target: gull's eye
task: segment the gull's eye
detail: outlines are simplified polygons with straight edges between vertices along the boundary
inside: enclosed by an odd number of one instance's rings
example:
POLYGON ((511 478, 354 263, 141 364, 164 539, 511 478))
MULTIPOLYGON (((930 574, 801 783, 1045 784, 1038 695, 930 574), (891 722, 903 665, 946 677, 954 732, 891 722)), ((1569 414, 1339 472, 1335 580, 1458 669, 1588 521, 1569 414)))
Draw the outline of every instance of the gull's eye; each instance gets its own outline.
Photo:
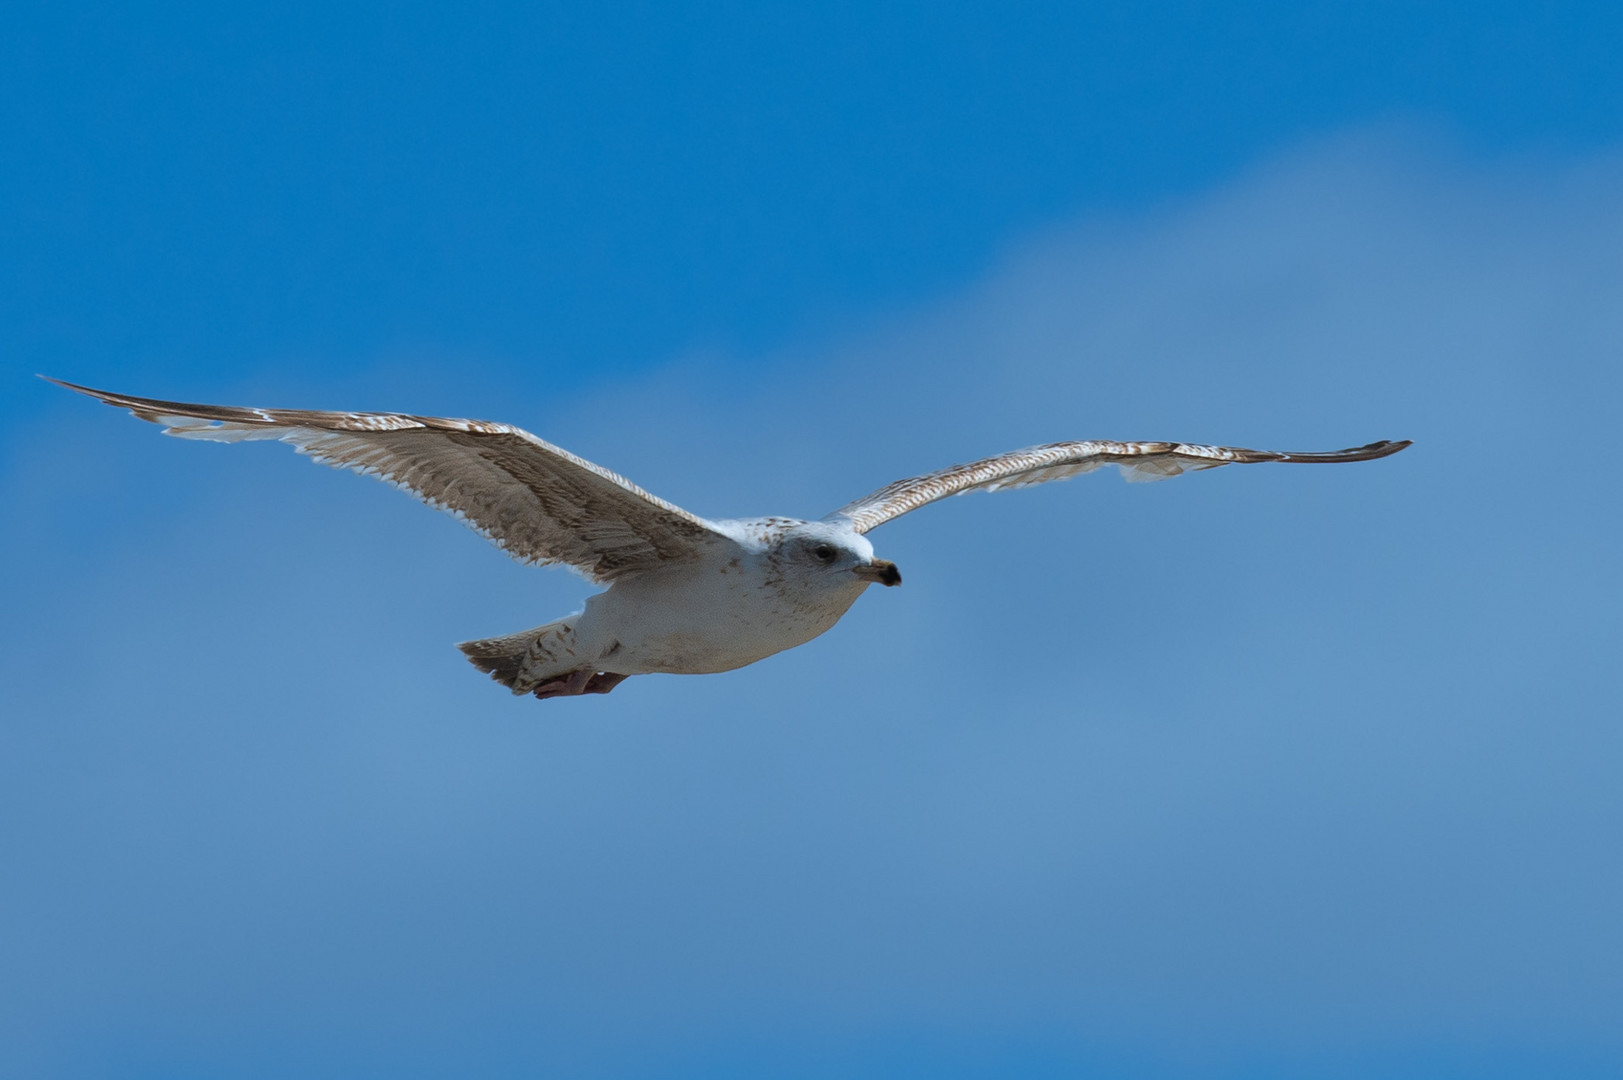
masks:
POLYGON ((826 543, 819 543, 812 548, 812 554, 819 561, 826 564, 834 561, 837 555, 837 550, 833 545, 826 543))

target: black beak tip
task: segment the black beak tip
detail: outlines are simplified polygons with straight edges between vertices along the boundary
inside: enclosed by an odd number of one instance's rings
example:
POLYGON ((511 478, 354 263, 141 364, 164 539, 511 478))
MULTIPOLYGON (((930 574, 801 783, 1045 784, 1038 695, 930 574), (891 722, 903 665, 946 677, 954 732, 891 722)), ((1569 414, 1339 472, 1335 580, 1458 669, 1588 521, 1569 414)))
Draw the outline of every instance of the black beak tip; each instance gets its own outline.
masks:
POLYGON ((900 585, 902 580, 899 568, 887 560, 875 559, 851 569, 865 582, 876 583, 889 587, 900 585))

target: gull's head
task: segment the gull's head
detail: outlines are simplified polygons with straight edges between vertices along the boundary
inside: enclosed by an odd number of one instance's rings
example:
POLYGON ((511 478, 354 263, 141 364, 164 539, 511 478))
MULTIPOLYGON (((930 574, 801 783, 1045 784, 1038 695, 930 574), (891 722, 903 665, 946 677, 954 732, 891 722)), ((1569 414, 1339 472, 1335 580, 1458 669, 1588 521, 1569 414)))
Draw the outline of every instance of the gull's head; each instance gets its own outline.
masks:
POLYGON ((901 575, 895 564, 887 560, 875 558, 871 543, 846 522, 800 522, 782 532, 774 544, 774 553, 782 567, 800 577, 831 583, 859 582, 864 585, 874 583, 890 586, 901 585, 901 575))

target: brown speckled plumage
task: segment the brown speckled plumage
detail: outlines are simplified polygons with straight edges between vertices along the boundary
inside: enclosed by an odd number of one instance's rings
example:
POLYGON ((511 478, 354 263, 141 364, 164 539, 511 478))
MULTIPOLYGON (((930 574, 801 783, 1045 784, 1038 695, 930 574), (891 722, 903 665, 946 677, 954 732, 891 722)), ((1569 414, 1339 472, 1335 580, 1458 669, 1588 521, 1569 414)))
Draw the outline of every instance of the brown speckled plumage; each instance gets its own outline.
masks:
POLYGON ((1363 461, 1388 456, 1410 445, 1409 441, 1382 441, 1355 448, 1328 452, 1283 452, 1165 442, 1078 441, 1055 443, 1014 451, 891 483, 829 515, 847 520, 863 534, 883 523, 939 499, 978 490, 992 491, 1066 479, 1112 464, 1119 466, 1129 480, 1160 480, 1186 472, 1239 463, 1281 462, 1288 463, 1333 463, 1363 461))
POLYGON ((697 517, 609 471, 508 424, 402 414, 239 408, 139 398, 59 383, 165 427, 169 435, 215 441, 280 440, 323 463, 379 477, 458 517, 524 563, 565 563, 610 588, 588 599, 583 611, 521 633, 460 644, 469 661, 515 693, 544 698, 608 693, 629 675, 654 672, 697 673, 732 670, 810 640, 833 626, 869 584, 901 585, 899 568, 876 554, 865 534, 888 520, 948 495, 1057 481, 1115 463, 1132 479, 1155 479, 1238 462, 1332 463, 1371 460, 1401 451, 1409 442, 1381 442, 1334 452, 1288 453, 1164 442, 1069 441, 1021 450, 892 483, 817 522, 780 516, 712 521, 697 517))
POLYGON ((694 557, 696 547, 715 534, 706 522, 617 475, 514 426, 493 422, 398 414, 227 407, 132 397, 51 380, 111 405, 128 408, 139 418, 166 425, 167 434, 223 441, 275 439, 289 443, 316 461, 381 478, 456 516, 523 563, 572 565, 594 581, 608 583, 623 575, 694 557))

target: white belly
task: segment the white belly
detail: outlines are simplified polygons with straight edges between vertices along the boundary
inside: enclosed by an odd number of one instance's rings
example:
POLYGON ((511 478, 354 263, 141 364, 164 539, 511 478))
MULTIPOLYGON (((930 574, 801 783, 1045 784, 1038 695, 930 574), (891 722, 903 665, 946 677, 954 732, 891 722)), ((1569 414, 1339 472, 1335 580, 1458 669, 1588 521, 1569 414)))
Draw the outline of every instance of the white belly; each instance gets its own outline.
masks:
POLYGON ((617 582, 607 591, 590 598, 575 628, 575 639, 581 656, 598 655, 597 670, 630 675, 646 673, 710 673, 731 670, 809 641, 834 625, 863 591, 864 582, 854 576, 832 580, 827 588, 812 592, 784 590, 755 559, 700 563, 617 582))

